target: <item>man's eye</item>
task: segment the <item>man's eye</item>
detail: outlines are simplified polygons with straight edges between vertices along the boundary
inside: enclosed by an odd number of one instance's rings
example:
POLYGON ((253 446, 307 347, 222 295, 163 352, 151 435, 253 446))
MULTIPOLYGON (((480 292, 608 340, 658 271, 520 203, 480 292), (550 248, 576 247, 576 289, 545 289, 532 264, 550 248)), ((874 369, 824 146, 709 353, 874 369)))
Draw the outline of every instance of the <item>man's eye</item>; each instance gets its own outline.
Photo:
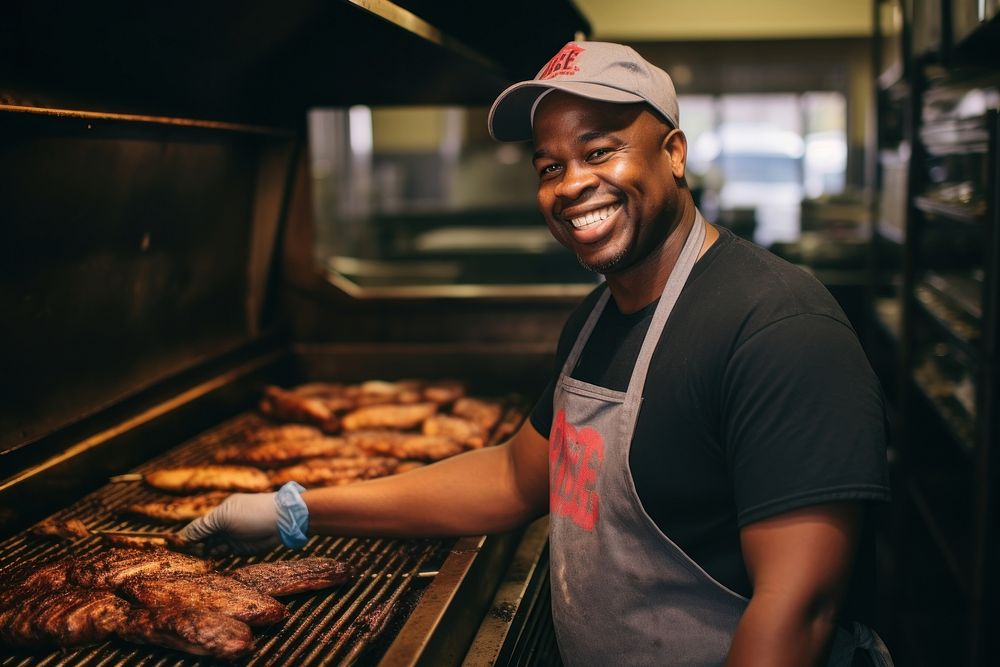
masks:
POLYGON ((559 168, 559 164, 549 164, 544 166, 539 169, 539 175, 542 176, 548 175, 553 173, 559 168))
POLYGON ((588 154, 588 160, 598 160, 607 156, 611 151, 607 148, 599 148, 592 151, 588 154))

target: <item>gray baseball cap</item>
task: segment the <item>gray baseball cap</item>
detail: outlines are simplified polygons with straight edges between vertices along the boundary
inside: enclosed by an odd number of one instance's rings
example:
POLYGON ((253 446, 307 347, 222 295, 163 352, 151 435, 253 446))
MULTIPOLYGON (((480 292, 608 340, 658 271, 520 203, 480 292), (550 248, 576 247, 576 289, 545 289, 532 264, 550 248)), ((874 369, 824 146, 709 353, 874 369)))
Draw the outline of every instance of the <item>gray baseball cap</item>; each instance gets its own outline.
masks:
POLYGON ((616 103, 646 102, 658 112, 675 128, 679 128, 679 111, 676 93, 672 80, 666 72, 648 62, 630 47, 617 43, 580 41, 567 43, 538 73, 534 79, 517 83, 504 90, 493 103, 488 119, 489 131, 495 140, 509 142, 530 140, 532 136, 532 122, 535 108, 543 96, 552 90, 559 90, 590 99, 616 103))

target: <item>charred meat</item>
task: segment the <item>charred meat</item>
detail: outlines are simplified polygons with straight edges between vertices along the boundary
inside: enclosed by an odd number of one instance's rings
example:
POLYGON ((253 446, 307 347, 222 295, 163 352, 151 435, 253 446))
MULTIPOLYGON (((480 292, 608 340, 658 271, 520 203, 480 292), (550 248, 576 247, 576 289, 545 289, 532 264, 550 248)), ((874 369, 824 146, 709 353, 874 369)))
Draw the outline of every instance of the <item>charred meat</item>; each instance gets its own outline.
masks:
POLYGON ((221 490, 233 492, 261 492, 270 490, 271 486, 266 474, 260 470, 249 466, 221 465, 202 465, 200 466, 186 466, 156 470, 145 474, 144 478, 147 484, 160 490, 175 493, 194 493, 215 490, 221 490))
POLYGON ((426 385, 423 389, 423 396, 425 400, 441 405, 450 404, 462 397, 466 395, 466 389, 464 383, 457 381, 438 381, 426 385))
POLYGON ((95 590, 73 587, 68 587, 57 590, 41 591, 17 604, 8 607, 0 613, 0 636, 7 644, 17 646, 74 646, 98 643, 123 626, 129 606, 127 602, 109 591, 95 590))
POLYGON ((374 405, 360 408, 346 414, 342 419, 343 429, 351 431, 366 429, 397 429, 404 430, 416 428, 426 419, 437 412, 437 404, 426 402, 407 405, 374 405))
POLYGON ((0 609, 17 604, 22 600, 32 597, 44 592, 49 592, 61 589, 67 586, 67 574, 72 561, 68 559, 62 559, 39 565, 33 562, 25 563, 0 575, 5 583, 0 590, 0 609))
POLYGON ((209 561, 163 549, 111 548, 74 561, 66 572, 69 581, 82 587, 96 589, 117 589, 131 578, 143 575, 194 574, 207 573, 213 568, 209 561))
POLYGON ((321 457, 355 457, 363 454, 358 448, 348 445, 343 438, 331 437, 318 437, 320 438, 283 441, 271 441, 245 448, 235 447, 224 448, 216 452, 215 460, 263 467, 275 467, 291 464, 305 459, 321 457))
POLYGON ((124 513, 137 517, 163 523, 191 521, 206 514, 224 501, 230 494, 225 490, 179 497, 175 496, 158 500, 131 504, 124 509, 124 513))
POLYGON ((121 589, 122 594, 148 608, 179 607, 191 607, 220 613, 243 622, 250 626, 266 626, 284 619, 288 613, 284 605, 268 595, 234 579, 220 574, 208 574, 153 576, 134 577, 125 582, 121 589))
POLYGON ((234 659, 251 651, 253 647, 252 631, 247 624, 223 614, 196 608, 171 606, 149 609, 135 609, 131 610, 118 633, 124 640, 136 643, 150 644, 174 649, 197 655, 206 655, 224 659, 234 659))
POLYGON ((305 396, 274 386, 270 386, 265 388, 260 404, 260 410, 263 414, 278 420, 313 424, 325 432, 332 433, 339 431, 339 422, 335 410, 323 399, 309 396, 305 396))
POLYGON ((233 578, 267 595, 281 596, 322 589, 341 585, 356 576, 356 570, 347 563, 330 558, 320 557, 308 557, 294 560, 259 563, 238 568, 230 573, 233 578))
POLYGON ((85 538, 90 536, 90 531, 83 522, 77 519, 66 519, 64 520, 51 518, 34 525, 30 531, 33 536, 56 540, 76 540, 85 538))
POLYGON ((297 465, 277 469, 271 473, 271 481, 276 487, 290 481, 295 481, 308 488, 326 486, 335 486, 392 474, 398 462, 396 458, 374 456, 365 458, 323 458, 307 460, 297 465))
POLYGON ((435 415, 423 421, 422 430, 425 435, 447 437, 473 449, 481 448, 486 445, 487 433, 479 423, 466 418, 449 415, 435 415))
POLYGON ((464 397, 457 400, 452 409, 452 414, 469 419, 479 424, 488 434, 501 418, 503 408, 500 403, 471 397, 464 397))

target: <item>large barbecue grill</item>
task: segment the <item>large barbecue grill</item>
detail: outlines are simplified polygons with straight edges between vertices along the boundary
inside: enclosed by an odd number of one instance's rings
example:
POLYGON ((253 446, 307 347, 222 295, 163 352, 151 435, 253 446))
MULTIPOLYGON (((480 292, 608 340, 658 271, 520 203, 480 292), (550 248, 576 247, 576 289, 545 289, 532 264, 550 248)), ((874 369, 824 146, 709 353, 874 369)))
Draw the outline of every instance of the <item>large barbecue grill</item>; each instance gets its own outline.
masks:
MULTIPOLYGON (((263 386, 306 382, 457 378, 467 381, 471 395, 501 398, 511 419, 521 419, 548 377, 557 330, 574 299, 357 300, 339 291, 314 267, 304 124, 310 106, 364 104, 487 104, 508 82, 533 75, 538 63, 587 25, 570 3, 504 3, 485 29, 458 2, 305 1, 290 3, 105 3, 95 6, 10 2, 0 8, 0 291, 6 323, 0 427, 0 567, 103 549, 98 536, 72 543, 42 541, 27 530, 45 517, 82 519, 90 529, 151 530, 155 526, 122 518, 116 509, 149 493, 141 483, 111 478, 168 464, 207 462, 214 447, 260 420, 254 409, 263 386), (538 16, 534 33, 518 24, 525 10, 538 16), (518 33, 517 49, 502 35, 518 33)), ((261 558, 270 560, 317 554, 350 561, 361 574, 343 587, 291 598, 289 619, 261 632, 247 664, 421 664, 546 663, 554 653, 546 624, 544 524, 506 535, 417 540, 313 538, 301 553, 279 549, 261 558)), ((94 647, 52 651, 0 649, 2 665, 196 665, 209 659, 114 640, 94 647)), ((222 571, 253 560, 228 556, 216 563, 222 571)))

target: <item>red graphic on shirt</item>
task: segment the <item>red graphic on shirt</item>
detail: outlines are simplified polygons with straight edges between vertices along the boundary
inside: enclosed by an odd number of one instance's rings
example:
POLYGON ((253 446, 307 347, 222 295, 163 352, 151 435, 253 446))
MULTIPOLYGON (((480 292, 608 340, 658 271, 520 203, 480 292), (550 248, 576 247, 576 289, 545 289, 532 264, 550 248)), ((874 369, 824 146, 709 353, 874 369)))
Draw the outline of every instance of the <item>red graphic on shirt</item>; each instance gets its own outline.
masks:
POLYGON ((562 75, 571 75, 579 71, 579 67, 573 63, 583 50, 582 48, 572 43, 568 43, 546 64, 538 78, 540 80, 550 79, 562 75))
POLYGON ((550 513, 567 517, 586 531, 593 531, 599 517, 599 495, 596 489, 596 483, 604 457, 604 444, 602 436, 595 429, 588 427, 578 430, 566 421, 565 410, 558 410, 550 434, 549 468, 550 474, 550 513))

